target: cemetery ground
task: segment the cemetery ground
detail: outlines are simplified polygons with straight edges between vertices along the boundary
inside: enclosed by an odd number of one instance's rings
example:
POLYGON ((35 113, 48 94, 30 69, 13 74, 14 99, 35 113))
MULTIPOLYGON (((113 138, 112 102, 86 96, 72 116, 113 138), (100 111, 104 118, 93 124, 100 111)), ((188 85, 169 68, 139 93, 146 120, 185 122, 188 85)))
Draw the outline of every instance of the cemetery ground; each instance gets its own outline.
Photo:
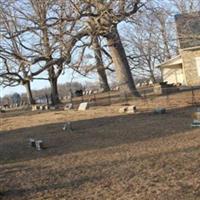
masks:
POLYGON ((36 200, 51 199, 84 199, 107 199, 119 200, 132 199, 182 199, 200 199, 200 128, 191 128, 191 115, 195 108, 189 106, 170 109, 166 114, 158 115, 145 111, 134 114, 119 114, 120 104, 109 106, 104 106, 94 107, 86 111, 36 111, 32 112, 28 111, 21 111, 1 113, 0 150, 0 199, 5 200, 10 199, 19 200, 32 199, 36 200), (47 149, 37 151, 28 145, 28 138, 42 139, 47 149), (62 128, 66 121, 70 121, 72 125, 73 131, 63 131, 62 128))

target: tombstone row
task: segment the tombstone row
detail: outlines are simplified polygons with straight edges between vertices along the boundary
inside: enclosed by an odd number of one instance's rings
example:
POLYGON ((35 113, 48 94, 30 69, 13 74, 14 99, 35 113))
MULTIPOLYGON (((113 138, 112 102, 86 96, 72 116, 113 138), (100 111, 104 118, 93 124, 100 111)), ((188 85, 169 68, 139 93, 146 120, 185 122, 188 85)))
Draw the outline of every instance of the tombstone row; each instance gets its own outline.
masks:
POLYGON ((41 110, 49 110, 50 108, 50 106, 48 105, 33 105, 32 107, 32 111, 41 110))
MULTIPOLYGON (((59 108, 58 106, 41 105, 33 105, 32 107, 32 111, 43 110, 55 110, 59 108)), ((87 102, 84 102, 80 103, 80 104, 78 108, 78 111, 84 111, 88 109, 89 109, 89 103, 87 102)), ((69 103, 64 106, 64 110, 72 110, 74 107, 72 103, 69 103)))

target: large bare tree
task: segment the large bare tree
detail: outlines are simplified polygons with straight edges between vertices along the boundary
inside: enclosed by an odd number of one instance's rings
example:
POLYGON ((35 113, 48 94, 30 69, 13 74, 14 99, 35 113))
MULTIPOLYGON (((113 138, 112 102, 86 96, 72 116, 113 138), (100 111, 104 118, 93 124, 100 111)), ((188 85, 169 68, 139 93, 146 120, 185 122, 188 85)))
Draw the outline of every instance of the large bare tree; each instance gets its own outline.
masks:
POLYGON ((142 78, 151 79, 152 82, 156 82, 156 79, 159 75, 158 70, 156 67, 157 64, 169 59, 176 54, 177 48, 175 26, 174 21, 174 17, 170 10, 166 8, 160 7, 155 7, 152 5, 148 5, 148 9, 143 15, 138 17, 136 25, 135 23, 135 19, 129 19, 128 27, 124 27, 123 31, 123 42, 126 48, 127 56, 131 65, 131 69, 134 71, 135 76, 142 78), (127 33, 127 29, 131 30, 127 33))
POLYGON ((136 89, 133 78, 131 73, 129 64, 121 40, 120 36, 118 32, 118 27, 117 29, 118 24, 124 21, 131 16, 135 15, 141 8, 145 5, 146 1, 138 0, 134 0, 130 1, 126 0, 121 1, 97 0, 90 0, 92 1, 86 0, 81 1, 75 0, 70 0, 69 3, 74 9, 74 13, 71 18, 71 19, 75 20, 79 20, 83 28, 91 37, 102 36, 107 39, 107 44, 109 48, 110 54, 114 63, 118 81, 118 85, 120 86, 120 90, 122 94, 125 92, 131 93, 136 96, 140 96, 136 89))
POLYGON ((29 76, 29 69, 28 52, 24 51, 23 47, 20 45, 21 39, 22 38, 16 37, 12 37, 12 32, 17 29, 16 28, 18 23, 15 16, 11 14, 11 10, 5 10, 5 5, 1 4, 0 11, 1 25, 1 30, 0 35, 1 33, 0 44, 0 62, 1 60, 0 69, 0 85, 2 85, 5 87, 10 86, 8 87, 13 87, 17 85, 23 85, 26 89, 28 100, 30 104, 34 104, 35 103, 31 90, 31 84, 30 82, 31 80, 29 76))
POLYGON ((11 37, 31 37, 31 45, 23 44, 26 50, 32 51, 32 59, 31 66, 38 66, 31 70, 30 77, 36 76, 46 70, 47 70, 49 75, 48 78, 51 84, 53 100, 56 104, 58 98, 56 87, 57 79, 63 68, 67 64, 71 63, 71 51, 78 41, 87 35, 92 38, 101 36, 107 39, 107 44, 112 60, 114 64, 118 82, 121 93, 127 92, 139 97, 139 94, 136 89, 132 74, 130 68, 123 45, 122 46, 121 38, 118 32, 118 25, 122 22, 126 21, 129 17, 136 15, 144 6, 147 1, 145 0, 112 0, 67 0, 65 1, 61 0, 57 1, 53 0, 46 1, 32 0, 25 0, 22 2, 14 1, 12 8, 18 16, 18 18, 22 25, 13 32, 11 37), (36 70, 39 65, 40 69, 36 70))
MULTIPOLYGON (((70 63, 71 59, 70 51, 79 39, 83 37, 85 33, 83 31, 77 36, 74 31, 73 37, 71 34, 73 26, 75 22, 70 23, 66 23, 66 19, 68 18, 62 8, 66 7, 63 1, 58 2, 56 1, 37 1, 28 0, 22 2, 14 1, 14 4, 7 4, 6 7, 1 3, 2 11, 4 29, 1 29, 2 40, 1 41, 1 53, 3 53, 2 59, 5 61, 4 69, 8 69, 7 65, 9 60, 8 54, 13 56, 19 62, 23 61, 23 65, 25 69, 23 75, 27 81, 38 79, 46 79, 50 81, 52 102, 54 104, 59 103, 59 99, 57 85, 57 81, 66 63, 70 63), (12 43, 12 49, 10 53, 6 49, 11 46, 12 43), (46 70, 49 75, 44 74, 46 70), (25 10, 20 10, 22 6, 25 10), (63 23, 65 18, 65 24, 63 23)), ((1 74, 4 83, 12 78, 12 82, 18 83, 18 80, 22 78, 18 69, 14 75, 9 68, 6 73, 1 74), (16 74, 18 78, 16 80, 16 74)))

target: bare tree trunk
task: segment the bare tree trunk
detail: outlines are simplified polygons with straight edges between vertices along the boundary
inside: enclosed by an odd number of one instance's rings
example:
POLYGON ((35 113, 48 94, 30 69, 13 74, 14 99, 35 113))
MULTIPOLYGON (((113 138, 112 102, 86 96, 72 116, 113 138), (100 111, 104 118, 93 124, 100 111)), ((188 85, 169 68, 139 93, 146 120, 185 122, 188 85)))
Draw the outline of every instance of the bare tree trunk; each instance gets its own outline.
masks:
POLYGON ((100 85, 101 89, 103 89, 104 92, 109 91, 110 91, 110 87, 109 86, 107 77, 104 66, 103 62, 102 57, 101 51, 98 39, 98 37, 94 37, 93 42, 93 46, 95 53, 96 62, 97 72, 99 76, 100 85))
POLYGON ((58 91, 57 84, 57 78, 50 78, 49 82, 50 80, 51 92, 51 97, 52 105, 56 105, 56 104, 60 103, 58 91))
POLYGON ((150 74, 151 80, 154 84, 158 82, 157 81, 152 70, 150 72, 151 76, 150 74))
POLYGON ((113 61, 116 69, 116 73, 118 81, 118 86, 120 87, 120 91, 121 95, 124 95, 126 93, 130 93, 134 96, 139 97, 140 95, 137 90, 135 86, 135 84, 132 75, 128 61, 126 56, 125 51, 123 46, 119 35, 117 29, 115 29, 112 34, 107 37, 108 44, 113 61))
POLYGON ((147 60, 150 74, 150 78, 153 83, 155 84, 157 82, 155 77, 154 70, 152 68, 151 60, 151 56, 149 56, 148 60, 147 60))
POLYGON ((28 101, 30 105, 34 105, 35 103, 35 101, 32 94, 30 83, 28 80, 24 85, 25 86, 27 95, 28 101))
POLYGON ((164 15, 157 15, 157 18, 160 24, 160 29, 163 41, 164 47, 165 52, 167 59, 171 59, 171 55, 169 45, 169 41, 167 35, 166 21, 164 17, 164 15))
POLYGON ((165 52, 166 52, 166 55, 168 59, 171 59, 171 56, 168 44, 168 41, 167 36, 165 31, 166 31, 164 28, 165 28, 164 26, 161 30, 163 40, 165 52))

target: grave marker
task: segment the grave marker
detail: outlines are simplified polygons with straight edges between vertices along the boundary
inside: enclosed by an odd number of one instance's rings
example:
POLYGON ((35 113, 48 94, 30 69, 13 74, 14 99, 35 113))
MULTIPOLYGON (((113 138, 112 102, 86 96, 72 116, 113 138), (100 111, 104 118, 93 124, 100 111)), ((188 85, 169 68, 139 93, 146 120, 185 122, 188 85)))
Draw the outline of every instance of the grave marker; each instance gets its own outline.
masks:
POLYGON ((126 106, 122 107, 119 109, 119 113, 126 113, 131 114, 132 113, 136 113, 136 106, 134 105, 130 106, 126 106))
POLYGON ((50 106, 49 108, 49 105, 44 105, 44 109, 47 110, 49 110, 50 106))
POLYGON ((69 131, 73 131, 71 122, 67 122, 63 125, 65 126, 62 128, 65 132, 66 130, 69 131))
POLYGON ((125 107, 121 107, 119 110, 119 113, 126 113, 128 109, 128 106, 123 106, 125 107))
POLYGON ((30 146, 32 147, 36 147, 35 140, 32 138, 30 138, 29 141, 30 146))
POLYGON ((192 115, 193 121, 191 125, 193 127, 200 127, 200 108, 197 108, 197 112, 194 112, 192 115))
POLYGON ((32 111, 35 111, 40 109, 41 108, 37 105, 33 105, 32 107, 32 111))
POLYGON ((66 104, 64 108, 64 110, 69 110, 73 109, 73 104, 71 103, 67 104, 66 104))
POLYGON ((89 107, 89 106, 88 102, 84 102, 80 104, 78 110, 80 111, 84 111, 88 109, 89 107))
POLYGON ((35 142, 36 146, 36 150, 41 151, 39 150, 43 149, 43 141, 42 140, 38 140, 36 141, 35 142))
POLYGON ((165 114, 166 113, 166 109, 164 108, 156 108, 154 111, 155 114, 165 114))
POLYGON ((36 148, 36 150, 41 151, 39 150, 44 149, 43 141, 41 140, 36 140, 32 138, 30 138, 29 141, 29 145, 32 147, 36 148))
POLYGON ((45 110, 45 106, 43 105, 41 105, 39 106, 40 110, 45 110))
POLYGON ((132 105, 134 106, 128 106, 127 113, 130 113, 128 114, 132 113, 136 113, 136 106, 132 105))

